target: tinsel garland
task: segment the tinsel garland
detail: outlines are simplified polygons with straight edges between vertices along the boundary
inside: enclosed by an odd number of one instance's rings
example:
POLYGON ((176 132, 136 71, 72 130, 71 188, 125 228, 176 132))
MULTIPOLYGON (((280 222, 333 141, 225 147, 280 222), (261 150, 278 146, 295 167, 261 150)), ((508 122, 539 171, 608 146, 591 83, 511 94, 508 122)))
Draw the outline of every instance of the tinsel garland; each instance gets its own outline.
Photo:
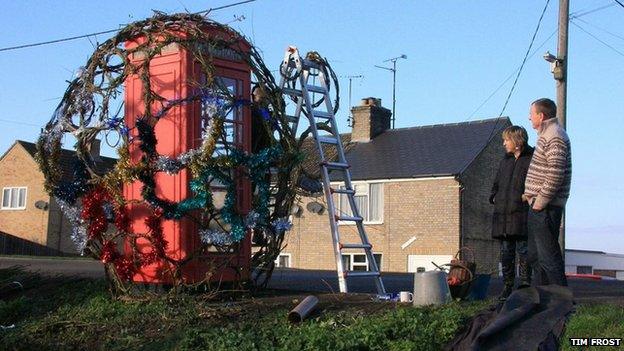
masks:
MULTIPOLYGON (((96 51, 69 86, 49 123, 44 128, 37 143, 37 160, 45 177, 45 189, 50 192, 73 227, 71 238, 80 252, 88 252, 109 266, 120 281, 128 281, 141 267, 158 262, 167 262, 177 271, 188 261, 177 261, 167 256, 167 245, 162 228, 163 221, 187 218, 197 223, 199 237, 205 245, 226 247, 241 241, 254 227, 271 239, 254 257, 263 262, 272 262, 279 252, 284 235, 291 225, 286 218, 294 197, 293 182, 289 180, 303 159, 285 116, 285 103, 272 75, 253 45, 248 51, 238 44, 242 37, 230 28, 197 15, 182 14, 168 15, 157 13, 151 18, 128 25, 114 37, 99 45, 96 51), (189 53, 206 80, 189 90, 189 96, 177 96, 168 101, 153 91, 150 78, 150 61, 159 55, 164 47, 173 43, 189 53), (175 107, 192 103, 200 104, 202 124, 201 146, 173 156, 159 155, 156 150, 158 141, 153 127, 175 107), (215 76, 212 52, 233 51, 250 67, 254 79, 266 92, 266 101, 257 106, 244 97, 234 96, 215 76), (237 111, 255 108, 263 122, 263 132, 271 136, 271 146, 251 154, 238 149, 226 138, 226 117, 237 111), (137 76, 142 84, 144 116, 136 117, 134 126, 130 126, 118 109, 116 113, 110 109, 125 81, 132 76, 137 76), (156 176, 160 171, 174 176, 186 168, 192 178, 189 185, 191 195, 178 203, 156 197, 156 176), (90 153, 95 137, 102 134, 118 134, 117 151, 119 158, 113 169, 106 174, 100 174, 90 153), (78 140, 75 146, 78 157, 70 180, 65 180, 60 166, 61 142, 65 134, 70 134, 78 140), (246 214, 237 211, 237 186, 241 177, 249 180, 255 192, 252 201, 252 211, 246 214), (134 232, 128 211, 135 205, 146 205, 151 212, 145 220, 147 232, 134 232), (122 192, 123 186, 138 181, 142 183, 141 198, 128 201, 122 192), (214 183, 225 187, 226 192, 222 208, 216 208, 213 197, 214 183), (267 175, 271 166, 277 169, 275 190, 279 196, 272 192, 267 175), (146 38, 144 42, 130 49, 122 44, 138 37, 146 38), (211 29, 231 34, 231 38, 210 35, 211 29), (119 252, 121 242, 132 245, 132 252, 119 252), (150 248, 138 250, 136 240, 147 241, 150 248), (136 64, 130 57, 141 54, 145 59, 136 64), (217 152, 217 145, 227 151, 217 152)), ((172 272, 173 279, 179 276, 172 272)))
POLYGON ((72 226, 72 230, 71 239, 74 243, 77 251, 82 254, 87 244, 87 236, 85 223, 81 217, 82 209, 78 206, 73 206, 68 203, 64 200, 58 197, 54 198, 59 207, 61 211, 68 220, 72 226))
POLYGON ((83 206, 81 215, 82 219, 88 222, 87 233, 89 239, 101 239, 102 235, 108 228, 108 221, 104 209, 105 202, 109 200, 109 196, 103 188, 97 187, 89 192, 83 199, 83 206))

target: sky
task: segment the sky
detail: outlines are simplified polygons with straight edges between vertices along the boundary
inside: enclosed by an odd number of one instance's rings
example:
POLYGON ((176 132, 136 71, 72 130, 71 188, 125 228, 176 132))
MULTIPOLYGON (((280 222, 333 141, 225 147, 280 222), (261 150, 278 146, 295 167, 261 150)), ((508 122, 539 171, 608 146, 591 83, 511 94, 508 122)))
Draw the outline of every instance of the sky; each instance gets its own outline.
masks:
MULTIPOLYGON (((396 103, 396 128, 484 119, 499 117, 547 0, 505 1, 495 0, 453 1, 449 0, 409 1, 327 0, 299 1, 258 0, 254 2, 212 12, 211 19, 231 25, 260 49, 269 69, 278 69, 287 45, 296 45, 302 52, 317 51, 327 58, 340 78, 341 108, 338 115, 340 131, 347 131, 349 76, 363 75, 352 80, 352 99, 355 106, 362 97, 379 97, 385 107, 392 107, 392 73, 373 66, 390 66, 384 60, 405 54, 408 58, 397 60, 396 103)), ((572 193, 567 206, 567 248, 595 250, 624 254, 624 186, 621 182, 624 121, 624 8, 612 0, 571 0, 570 12, 574 18, 570 24, 567 128, 572 143, 573 165, 572 193)), ((109 34, 61 43, 0 52, 0 155, 16 140, 35 141, 43 125, 47 122, 77 69, 86 63, 95 46, 113 35, 109 34)), ((125 24, 148 17, 156 10, 172 13, 195 12, 230 4, 237 1, 145 0, 121 1, 22 1, 4 1, 0 24, 0 49, 119 28, 125 24)), ((550 0, 533 47, 503 114, 529 131, 529 143, 534 145, 536 138, 528 120, 528 105, 538 97, 556 98, 555 84, 548 63, 541 58, 546 49, 555 54, 557 50, 558 1, 550 0)))

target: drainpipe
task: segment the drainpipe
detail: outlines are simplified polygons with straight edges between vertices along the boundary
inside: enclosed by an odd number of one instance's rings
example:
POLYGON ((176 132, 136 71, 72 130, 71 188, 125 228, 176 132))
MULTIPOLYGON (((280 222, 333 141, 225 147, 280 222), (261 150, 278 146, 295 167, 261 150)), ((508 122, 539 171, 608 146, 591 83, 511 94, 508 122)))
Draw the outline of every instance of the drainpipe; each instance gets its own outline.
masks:
MULTIPOLYGON (((63 223, 64 217, 63 213, 57 203, 58 211, 60 219, 58 238, 58 251, 61 252, 62 237, 63 231, 63 223)), ((49 211, 49 215, 51 215, 51 211, 49 211)))
POLYGON ((463 223, 464 219, 464 202, 465 204, 464 197, 464 186, 459 176, 456 176, 455 179, 458 183, 459 199, 459 234, 460 232, 459 248, 464 247, 464 227, 463 223))

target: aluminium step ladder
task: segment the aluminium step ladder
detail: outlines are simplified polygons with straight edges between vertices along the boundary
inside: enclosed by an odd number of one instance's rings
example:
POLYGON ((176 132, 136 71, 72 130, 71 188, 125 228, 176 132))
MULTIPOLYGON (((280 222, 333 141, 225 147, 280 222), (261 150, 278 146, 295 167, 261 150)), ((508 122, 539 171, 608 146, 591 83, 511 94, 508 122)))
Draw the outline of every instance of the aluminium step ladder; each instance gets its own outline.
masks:
POLYGON ((340 291, 344 293, 348 292, 346 277, 373 277, 378 294, 386 294, 379 269, 372 252, 372 246, 369 241, 363 225, 363 218, 360 214, 355 201, 355 192, 351 179, 351 174, 337 126, 332 105, 329 94, 329 78, 325 61, 311 57, 301 58, 297 48, 291 46, 286 51, 280 70, 281 76, 280 87, 284 97, 290 97, 296 104, 294 115, 287 116, 292 135, 296 137, 299 120, 302 113, 308 118, 311 132, 320 155, 320 164, 323 187, 327 203, 340 291), (369 266, 369 271, 350 271, 345 269, 342 258, 343 249, 364 249, 369 266), (342 243, 338 223, 339 221, 355 223, 361 243, 342 243), (339 214, 334 203, 333 194, 347 197, 351 215, 339 214), (332 188, 330 182, 330 171, 337 171, 343 176, 344 187, 332 188), (336 148, 337 160, 333 161, 326 158, 323 146, 336 148), (309 84, 309 77, 317 78, 321 85, 309 84), (312 95, 319 94, 322 98, 314 103, 312 95), (319 130, 317 123, 326 126, 319 130))

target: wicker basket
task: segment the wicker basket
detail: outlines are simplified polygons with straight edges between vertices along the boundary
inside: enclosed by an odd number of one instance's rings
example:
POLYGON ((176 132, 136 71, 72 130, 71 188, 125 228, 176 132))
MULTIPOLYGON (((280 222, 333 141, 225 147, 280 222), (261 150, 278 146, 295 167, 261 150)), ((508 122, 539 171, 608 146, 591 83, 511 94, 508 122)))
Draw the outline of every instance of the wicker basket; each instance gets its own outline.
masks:
POLYGON ((449 264, 445 264, 449 267, 448 279, 451 296, 455 299, 465 299, 469 294, 475 277, 476 267, 474 251, 467 247, 462 247, 457 252, 449 264), (469 253, 471 259, 467 258, 465 253, 469 253))

